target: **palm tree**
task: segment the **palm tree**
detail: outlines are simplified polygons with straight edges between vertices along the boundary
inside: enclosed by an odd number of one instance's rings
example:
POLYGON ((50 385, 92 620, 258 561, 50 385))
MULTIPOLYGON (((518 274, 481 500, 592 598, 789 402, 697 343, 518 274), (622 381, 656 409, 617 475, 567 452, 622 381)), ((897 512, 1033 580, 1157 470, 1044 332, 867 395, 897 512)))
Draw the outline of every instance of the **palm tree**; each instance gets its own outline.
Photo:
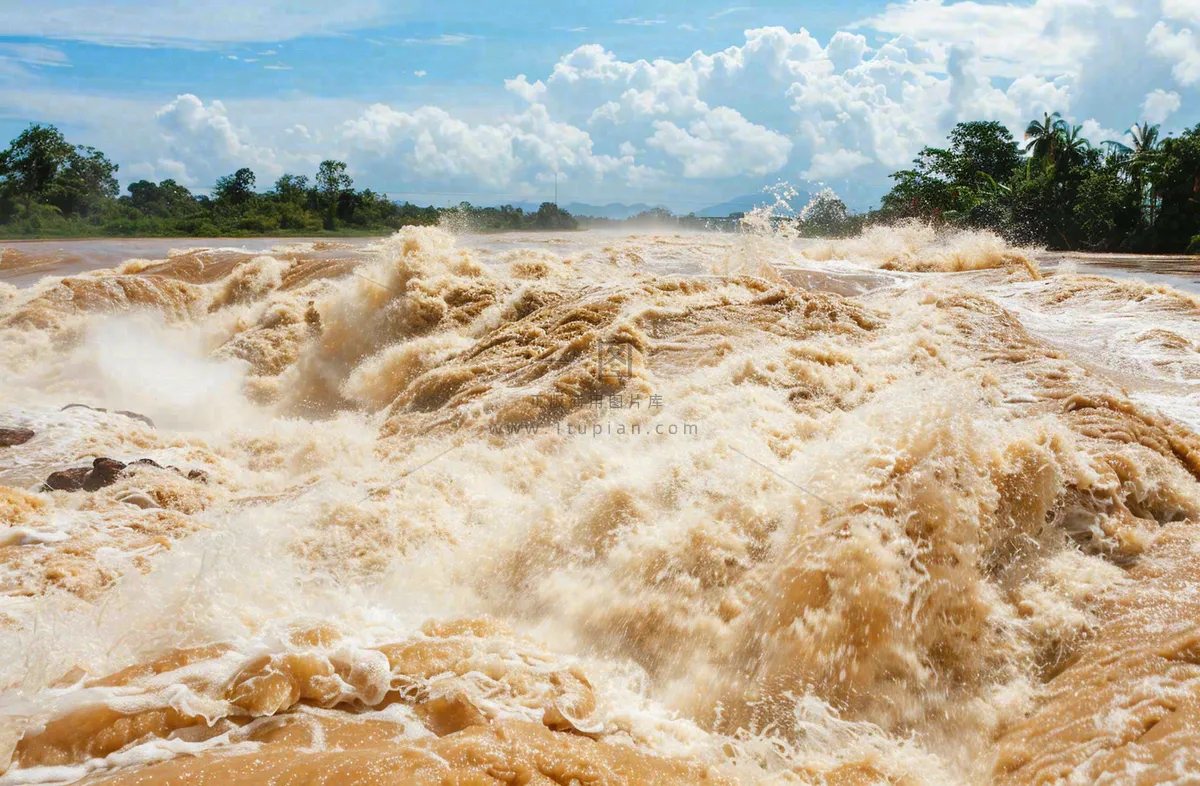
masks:
POLYGON ((1060 113, 1056 112, 1052 114, 1046 113, 1043 121, 1032 121, 1028 126, 1025 132, 1026 150, 1035 159, 1046 161, 1054 161, 1061 137, 1065 135, 1067 126, 1060 113))
POLYGON ((1093 148, 1090 141, 1082 136, 1082 126, 1074 126, 1068 131, 1065 127, 1061 129, 1059 142, 1061 159, 1072 165, 1082 165, 1086 160, 1087 153, 1093 148))
POLYGON ((1142 209, 1149 224, 1153 225, 1155 217, 1155 195, 1145 182, 1145 175, 1156 154, 1159 141, 1160 126, 1145 122, 1141 125, 1135 124, 1125 133, 1130 137, 1131 145, 1127 145, 1122 142, 1109 140, 1104 143, 1123 162, 1123 166, 1127 168, 1136 190, 1141 197, 1142 209))
POLYGON ((1124 144, 1123 142, 1112 140, 1105 141, 1103 144, 1119 154, 1131 157, 1146 154, 1153 150, 1158 144, 1160 127, 1156 125, 1152 126, 1147 123, 1140 125, 1134 124, 1124 135, 1131 137, 1132 146, 1124 144))

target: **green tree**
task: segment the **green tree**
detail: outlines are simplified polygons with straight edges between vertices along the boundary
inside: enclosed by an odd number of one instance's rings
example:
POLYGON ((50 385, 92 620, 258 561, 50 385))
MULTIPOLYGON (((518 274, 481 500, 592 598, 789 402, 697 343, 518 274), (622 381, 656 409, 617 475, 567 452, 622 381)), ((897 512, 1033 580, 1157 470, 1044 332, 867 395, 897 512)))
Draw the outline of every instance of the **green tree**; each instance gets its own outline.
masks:
POLYGON ((977 121, 957 124, 950 134, 950 157, 943 159, 942 168, 953 181, 960 185, 980 185, 984 176, 996 182, 1006 182, 1021 165, 1020 149, 1009 130, 1001 123, 995 121, 981 122, 977 121))
POLYGON ((219 207, 231 207, 236 211, 242 209, 250 203, 256 195, 254 188, 256 178, 252 170, 248 168, 241 168, 234 173, 218 178, 214 191, 215 199, 219 207))
POLYGON ((99 151, 93 148, 80 146, 71 151, 67 157, 65 166, 61 167, 53 179, 43 188, 40 201, 58 208, 64 216, 85 216, 98 211, 108 201, 116 197, 119 192, 119 186, 115 176, 118 167, 110 161, 99 151))
POLYGON ((274 192, 281 201, 289 203, 299 204, 307 201, 310 186, 308 177, 303 175, 283 174, 276 182, 274 186, 274 192))
POLYGON ((814 195, 799 214, 799 227, 802 235, 809 237, 836 237, 844 234, 849 217, 849 210, 843 201, 832 189, 826 188, 814 195))
POLYGON ((1068 129, 1064 127, 1060 135, 1058 155, 1059 161, 1069 166, 1081 166, 1086 163, 1089 154, 1092 150, 1091 142, 1082 136, 1082 126, 1075 126, 1068 129))
POLYGON ((1166 252, 1184 252, 1191 244, 1191 238, 1200 233, 1200 124, 1177 137, 1166 138, 1149 157, 1145 172, 1147 203, 1151 210, 1151 224, 1146 230, 1143 245, 1148 250, 1166 252))
POLYGON ((1033 160, 1041 161, 1045 163, 1052 163, 1056 161, 1060 141, 1067 131, 1067 125, 1059 112, 1046 113, 1042 121, 1032 121, 1025 130, 1026 152, 1030 153, 1033 160))
POLYGON ((1140 220, 1139 195, 1131 182, 1122 175, 1120 161, 1110 160, 1089 172, 1079 187, 1071 212, 1078 229, 1080 245, 1088 249, 1104 251, 1117 250, 1138 231, 1140 220))
POLYGON ((570 213, 560 209, 557 205, 551 202, 544 202, 539 207, 534 219, 534 227, 540 230, 551 230, 574 229, 577 225, 570 213))
POLYGON ((894 173, 890 176, 897 183, 883 199, 881 212, 889 219, 919 218, 936 222, 944 220, 947 213, 955 213, 957 206, 957 190, 946 175, 953 169, 953 155, 947 150, 927 147, 923 149, 913 163, 913 168, 894 173))
POLYGON ((1123 165, 1139 194, 1139 209, 1145 226, 1154 226, 1156 215, 1156 197, 1147 180, 1147 172, 1154 164, 1159 142, 1160 127, 1144 121, 1141 125, 1135 124, 1125 134, 1131 139, 1128 145, 1119 141, 1109 140, 1104 143, 1123 165))
POLYGON ((353 181, 346 171, 347 167, 344 162, 332 160, 321 161, 316 178, 316 187, 326 214, 326 229, 333 229, 336 223, 337 214, 343 195, 351 190, 353 186, 353 181))
POLYGON ((5 189, 24 202, 27 209, 33 202, 41 199, 59 173, 69 165, 75 149, 54 126, 32 124, 13 141, 8 149, 0 153, 0 174, 5 189))
POLYGON ((136 209, 145 215, 161 218, 175 218, 193 215, 200 209, 200 205, 188 189, 178 184, 173 179, 167 179, 158 184, 143 180, 132 183, 128 186, 129 197, 122 197, 122 202, 136 209))
POLYGON ((1158 125, 1152 126, 1147 122, 1140 125, 1135 124, 1125 134, 1131 138, 1131 144, 1127 145, 1120 141, 1108 140, 1104 144, 1119 152, 1132 158, 1145 157, 1152 153, 1158 144, 1160 129, 1158 125))

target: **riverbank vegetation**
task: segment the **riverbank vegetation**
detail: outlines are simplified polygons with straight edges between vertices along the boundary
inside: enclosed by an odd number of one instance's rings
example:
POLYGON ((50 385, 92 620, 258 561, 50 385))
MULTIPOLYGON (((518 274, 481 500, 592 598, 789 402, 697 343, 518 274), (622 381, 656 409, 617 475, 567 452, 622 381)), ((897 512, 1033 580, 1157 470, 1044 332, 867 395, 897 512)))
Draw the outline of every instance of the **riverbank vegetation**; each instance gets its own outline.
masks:
MULTIPOLYGON (((894 187, 883 197, 879 209, 854 214, 833 190, 826 188, 813 195, 793 219, 774 216, 773 221, 794 221, 798 234, 805 237, 850 237, 871 225, 916 220, 939 228, 982 229, 996 232, 1012 243, 1058 250, 1146 253, 1200 253, 1200 125, 1176 137, 1161 138, 1158 126, 1135 124, 1123 138, 1094 144, 1083 136, 1081 126, 1070 126, 1056 113, 1030 123, 1020 143, 1001 122, 961 122, 951 132, 944 148, 923 148, 910 168, 893 174, 894 187)), ((654 217, 657 227, 705 225, 706 220, 673 216, 659 209, 654 217)), ((707 219, 708 229, 732 229, 732 223, 707 219)), ((636 227, 640 216, 623 223, 636 227)))
MULTIPOLYGON (((876 210, 855 215, 830 189, 817 193, 793 220, 802 236, 856 235, 867 224, 919 220, 941 227, 993 230, 1015 243, 1058 249, 1155 253, 1200 253, 1200 126, 1163 139, 1157 126, 1137 124, 1120 139, 1093 143, 1056 113, 1031 122, 1019 142, 1001 122, 985 121, 961 123, 951 131, 945 147, 922 149, 910 168, 891 175, 895 184, 876 210)), ((254 171, 246 167, 219 179, 209 194, 195 194, 173 180, 133 182, 122 195, 116 177, 118 167, 97 149, 70 144, 54 126, 34 124, 0 153, 0 237, 197 236, 384 234, 406 225, 444 224, 471 231, 568 230, 581 226, 577 219, 550 202, 531 212, 510 206, 479 208, 466 203, 447 208, 399 203, 369 189, 356 190, 343 162, 324 160, 313 177, 287 173, 259 192, 254 171)), ((678 227, 692 229, 734 229, 737 220, 678 217, 661 207, 624 221, 585 219, 582 226, 678 227)))
POLYGON ((993 230, 1014 242, 1058 249, 1158 253, 1200 253, 1200 125, 1176 137, 1161 138, 1159 128, 1145 123, 1133 126, 1122 138, 1095 143, 1083 137, 1081 126, 1071 126, 1056 113, 1031 122, 1019 143, 1000 122, 965 122, 953 128, 945 148, 924 148, 909 169, 893 174, 894 187, 866 220, 880 223, 912 218, 940 225, 993 230))
POLYGON ((119 167, 94 148, 71 145, 54 126, 31 125, 0 154, 0 237, 188 236, 207 237, 262 235, 384 235, 406 225, 431 225, 446 221, 470 230, 575 229, 575 219, 549 202, 529 213, 518 208, 478 208, 466 203, 450 208, 423 207, 396 202, 369 189, 356 190, 343 162, 324 160, 312 179, 303 174, 285 174, 266 190, 258 191, 255 173, 247 167, 218 179, 210 195, 196 194, 171 179, 156 183, 144 180, 133 182, 122 196, 116 176, 119 167))

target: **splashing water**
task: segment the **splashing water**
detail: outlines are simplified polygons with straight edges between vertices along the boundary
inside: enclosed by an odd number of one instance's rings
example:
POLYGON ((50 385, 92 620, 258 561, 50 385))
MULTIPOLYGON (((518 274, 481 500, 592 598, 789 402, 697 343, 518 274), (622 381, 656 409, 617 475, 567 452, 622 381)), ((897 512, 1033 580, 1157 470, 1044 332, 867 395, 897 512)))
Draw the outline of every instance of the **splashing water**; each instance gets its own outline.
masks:
POLYGON ((1161 782, 1200 774, 1194 520, 1200 515, 1200 437, 1162 412, 1196 392, 1200 308, 1177 291, 1063 272, 1043 278, 1028 254, 984 233, 941 237, 918 224, 875 230, 843 242, 801 242, 767 211, 750 215, 742 235, 482 239, 469 247, 439 229, 407 229, 365 251, 330 259, 302 246, 261 253, 194 252, 0 290, 1 427, 30 429, 33 438, 0 450, 0 647, 16 656, 0 661, 0 783, 909 783, 1161 782), (38 490, 48 474, 105 456, 129 465, 95 491, 38 490), (1071 320, 1096 330, 1069 336, 1071 320))

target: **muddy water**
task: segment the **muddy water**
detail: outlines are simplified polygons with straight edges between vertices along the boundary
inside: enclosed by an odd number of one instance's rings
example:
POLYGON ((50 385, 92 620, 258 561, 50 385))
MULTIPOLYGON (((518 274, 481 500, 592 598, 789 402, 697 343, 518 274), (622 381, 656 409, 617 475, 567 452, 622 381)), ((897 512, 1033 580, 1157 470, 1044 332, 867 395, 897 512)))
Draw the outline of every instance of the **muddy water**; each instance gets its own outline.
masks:
POLYGON ((344 246, 293 242, 207 251, 107 244, 101 253, 63 243, 52 260, 21 247, 0 266, 0 426, 32 429, 32 440, 0 450, 0 649, 0 783, 808 783, 815 784, 1156 783, 1200 780, 1197 539, 1200 463, 1195 397, 1200 378, 1200 302, 1142 269, 1143 279, 1104 276, 1105 261, 1048 259, 984 235, 939 236, 916 226, 837 243, 803 243, 773 234, 454 236, 429 228, 344 246), (105 456, 129 465, 93 491, 41 490, 47 475, 105 456))

